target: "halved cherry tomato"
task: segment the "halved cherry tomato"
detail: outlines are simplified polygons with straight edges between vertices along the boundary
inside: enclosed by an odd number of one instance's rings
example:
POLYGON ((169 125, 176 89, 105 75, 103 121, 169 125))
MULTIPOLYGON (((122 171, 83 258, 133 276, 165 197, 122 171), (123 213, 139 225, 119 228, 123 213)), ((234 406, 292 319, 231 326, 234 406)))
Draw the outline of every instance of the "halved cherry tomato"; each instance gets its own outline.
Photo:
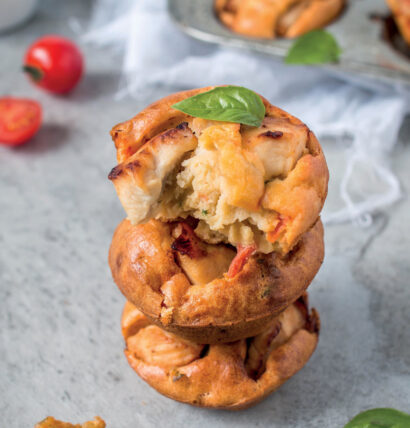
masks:
POLYGON ((63 94, 72 90, 78 83, 83 73, 83 58, 81 52, 75 44, 66 38, 54 35, 49 35, 41 38, 31 45, 26 53, 24 60, 24 70, 36 85, 54 93, 63 94))
POLYGON ((33 100, 20 98, 4 97, 0 99, 0 142, 12 146, 20 145, 24 143, 37 133, 41 125, 42 119, 42 109, 40 104, 33 100))

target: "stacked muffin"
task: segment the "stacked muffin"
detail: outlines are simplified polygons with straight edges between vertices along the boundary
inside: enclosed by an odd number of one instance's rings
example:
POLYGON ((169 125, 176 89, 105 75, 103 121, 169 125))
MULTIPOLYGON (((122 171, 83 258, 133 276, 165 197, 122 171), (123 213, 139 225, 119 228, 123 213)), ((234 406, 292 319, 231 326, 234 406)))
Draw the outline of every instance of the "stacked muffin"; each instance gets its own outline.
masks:
POLYGON ((180 401, 199 406, 233 409, 246 407, 265 397, 303 367, 315 349, 318 340, 319 318, 316 312, 308 309, 306 290, 320 267, 324 256, 323 227, 319 217, 327 192, 328 172, 324 156, 315 135, 299 120, 261 98, 266 115, 259 127, 198 118, 173 108, 174 104, 213 88, 203 88, 171 95, 151 105, 132 119, 114 127, 111 133, 117 149, 118 164, 109 175, 128 216, 116 229, 110 249, 109 262, 114 280, 127 299, 122 318, 122 329, 126 344, 125 354, 132 368, 147 382, 163 394, 180 401))

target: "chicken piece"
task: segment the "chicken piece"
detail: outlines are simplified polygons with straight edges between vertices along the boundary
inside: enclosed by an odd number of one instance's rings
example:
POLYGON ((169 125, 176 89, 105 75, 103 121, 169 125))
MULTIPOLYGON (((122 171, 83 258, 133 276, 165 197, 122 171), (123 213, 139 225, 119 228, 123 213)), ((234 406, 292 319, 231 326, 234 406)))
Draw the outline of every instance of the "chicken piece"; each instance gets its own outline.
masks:
POLYGON ((131 352, 138 358, 148 364, 155 365, 169 369, 186 365, 192 362, 200 356, 203 346, 180 338, 159 328, 158 326, 150 325, 139 331, 136 335, 132 336, 127 339, 127 349, 131 352))
POLYGON ((299 159, 305 151, 308 129, 303 125, 296 125, 284 118, 265 117, 260 128, 250 127, 244 127, 242 134, 243 147, 250 152, 256 154, 263 163, 265 172, 264 179, 266 181, 276 177, 285 177, 294 167, 299 159))
POLYGON ((245 364, 246 370, 250 377, 257 379, 264 371, 267 358, 272 351, 288 341, 292 335, 306 324, 306 318, 296 305, 291 305, 262 333, 251 339, 248 351, 248 357, 245 364))

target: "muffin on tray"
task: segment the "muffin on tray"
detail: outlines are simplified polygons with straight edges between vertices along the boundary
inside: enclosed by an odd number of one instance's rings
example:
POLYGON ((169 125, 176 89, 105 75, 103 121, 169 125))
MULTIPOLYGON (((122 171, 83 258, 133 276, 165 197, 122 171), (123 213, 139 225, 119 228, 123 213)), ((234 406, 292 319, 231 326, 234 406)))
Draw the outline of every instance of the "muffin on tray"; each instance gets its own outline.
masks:
POLYGON ((345 0, 215 0, 215 11, 221 22, 233 31, 246 36, 272 39, 278 37, 292 38, 297 37, 312 30, 324 27, 338 16, 344 8, 345 0))
POLYGON ((386 1, 392 12, 395 21, 402 36, 406 43, 410 46, 410 0, 386 0, 386 1))

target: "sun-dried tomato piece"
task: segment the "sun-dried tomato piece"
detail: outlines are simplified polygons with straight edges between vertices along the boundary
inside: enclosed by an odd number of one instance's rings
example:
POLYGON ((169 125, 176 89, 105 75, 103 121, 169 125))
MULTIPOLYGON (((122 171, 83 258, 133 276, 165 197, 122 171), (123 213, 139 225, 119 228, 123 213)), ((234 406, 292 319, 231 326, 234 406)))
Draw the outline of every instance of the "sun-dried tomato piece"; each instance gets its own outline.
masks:
POLYGON ((184 222, 180 222, 177 227, 180 231, 179 235, 172 244, 171 247, 173 250, 178 252, 183 255, 186 255, 191 258, 198 258, 202 257, 206 255, 206 251, 205 251, 191 226, 184 222))
POLYGON ((254 253, 256 249, 256 245, 247 245, 249 246, 238 245, 237 249, 237 253, 235 257, 231 263, 227 274, 228 278, 231 278, 238 274, 246 263, 250 256, 254 253))
POLYGON ((285 217, 286 216, 279 215, 279 220, 274 230, 267 233, 267 240, 272 243, 276 241, 286 227, 287 223, 289 222, 289 218, 285 217))

